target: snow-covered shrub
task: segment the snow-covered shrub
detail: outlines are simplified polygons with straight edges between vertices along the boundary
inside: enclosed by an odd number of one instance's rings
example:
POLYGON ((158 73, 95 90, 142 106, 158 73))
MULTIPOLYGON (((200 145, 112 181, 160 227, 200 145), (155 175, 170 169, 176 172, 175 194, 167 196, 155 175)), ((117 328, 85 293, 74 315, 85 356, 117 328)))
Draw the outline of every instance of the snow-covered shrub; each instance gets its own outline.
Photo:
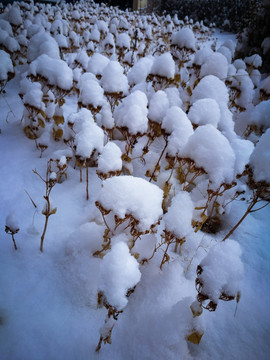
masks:
POLYGON ((14 76, 14 68, 9 54, 3 50, 0 50, 0 94, 3 92, 6 85, 8 81, 12 79, 14 76))

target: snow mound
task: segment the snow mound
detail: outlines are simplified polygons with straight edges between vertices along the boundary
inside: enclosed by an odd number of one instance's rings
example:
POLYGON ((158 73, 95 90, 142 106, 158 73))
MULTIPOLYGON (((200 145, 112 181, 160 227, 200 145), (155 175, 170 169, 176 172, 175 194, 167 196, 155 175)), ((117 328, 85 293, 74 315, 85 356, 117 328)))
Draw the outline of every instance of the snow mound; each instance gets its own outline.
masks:
POLYGON ((158 222, 163 213, 162 208, 163 193, 161 189, 155 185, 150 183, 144 179, 131 176, 119 176, 107 179, 103 182, 103 186, 99 195, 98 200, 103 207, 107 210, 112 210, 119 218, 123 218, 127 215, 132 215, 135 219, 139 220, 138 228, 142 231, 146 231, 154 224, 158 222))
POLYGON ((3 50, 0 50, 0 81, 9 79, 8 78, 8 73, 13 73, 14 71, 13 65, 11 60, 10 55, 3 50))
POLYGON ((147 106, 148 102, 146 95, 142 91, 136 90, 124 99, 122 103, 116 108, 114 114, 116 125, 121 128, 124 127, 128 128, 129 132, 134 135, 140 133, 142 134, 146 132, 148 127, 148 120, 147 116, 148 112, 147 106))
POLYGON ((118 61, 113 61, 112 59, 104 69, 102 76, 101 83, 102 86, 105 92, 110 93, 121 93, 126 94, 129 88, 128 83, 127 77, 124 74, 124 70, 123 68, 118 61))
POLYGON ((206 257, 202 261, 200 265, 203 270, 199 278, 202 283, 201 293, 206 295, 216 304, 218 304, 220 295, 225 294, 231 296, 236 296, 238 290, 242 279, 244 270, 240 257, 241 253, 240 245, 235 240, 226 240, 225 242, 221 242, 211 249, 206 257))
POLYGON ((181 49, 182 48, 184 48, 195 51, 195 47, 196 41, 195 36, 192 30, 188 28, 184 28, 180 30, 172 35, 172 45, 175 45, 181 49))
POLYGON ((187 192, 181 191, 174 197, 170 206, 167 213, 165 214, 163 218, 165 225, 165 229, 176 236, 179 240, 183 238, 192 231, 191 223, 193 214, 194 206, 189 194, 187 192))
POLYGON ((254 150, 250 158, 250 165, 253 170, 254 178, 255 182, 263 181, 267 181, 265 182, 270 183, 270 163, 269 159, 270 153, 270 129, 268 129, 261 137, 254 150))
POLYGON ((112 142, 108 142, 104 147, 98 159, 98 172, 105 174, 111 172, 118 171, 122 169, 122 158, 121 160, 122 153, 120 149, 116 144, 112 142))
POLYGON ((111 251, 104 256, 100 266, 100 271, 99 288, 105 296, 108 303, 120 310, 126 306, 128 302, 126 295, 128 290, 134 287, 141 279, 141 274, 139 269, 139 265, 135 258, 130 254, 128 246, 123 242, 119 242, 112 246, 111 251))
POLYGON ((220 113, 220 109, 218 104, 215 99, 205 98, 204 99, 200 99, 194 102, 189 111, 188 116, 190 120, 193 124, 200 125, 212 124, 213 126, 217 127, 218 123, 219 123, 221 114, 220 113))
POLYGON ((154 60, 150 73, 154 75, 158 75, 169 79, 173 79, 175 75, 175 64, 171 54, 168 52, 161 55, 154 60))
POLYGON ((57 59, 54 59, 45 54, 41 55, 35 60, 31 63, 29 68, 30 74, 35 76, 40 75, 46 79, 47 79, 49 84, 53 85, 65 90, 71 90, 73 83, 73 73, 71 69, 70 69, 65 61, 57 59))
POLYGON ((223 183, 231 183, 233 179, 235 160, 235 154, 227 138, 218 130, 213 125, 209 124, 197 128, 189 138, 187 143, 183 151, 183 157, 189 158, 193 160, 199 168, 203 168, 208 173, 211 184, 212 187, 217 188, 223 183))

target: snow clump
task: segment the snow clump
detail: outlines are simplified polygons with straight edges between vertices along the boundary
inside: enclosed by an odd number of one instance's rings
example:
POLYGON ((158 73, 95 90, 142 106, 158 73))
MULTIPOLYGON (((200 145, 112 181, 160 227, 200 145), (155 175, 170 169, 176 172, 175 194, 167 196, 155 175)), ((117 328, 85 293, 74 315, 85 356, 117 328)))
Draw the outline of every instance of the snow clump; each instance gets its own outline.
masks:
POLYGON ((169 107, 169 101, 167 95, 163 90, 158 90, 151 98, 149 104, 149 119, 155 122, 160 123, 161 123, 165 115, 167 110, 169 107))
POLYGON ((102 86, 105 92, 110 93, 121 93, 126 94, 128 90, 128 82, 127 78, 124 74, 124 70, 123 68, 118 61, 113 61, 112 59, 104 69, 102 76, 101 83, 102 86))
POLYGON ((147 106, 148 102, 146 95, 142 91, 136 90, 124 99, 122 103, 116 108, 114 114, 116 126, 120 127, 120 128, 124 127, 128 128, 129 132, 134 135, 140 133, 142 134, 146 132, 148 128, 148 120, 147 116, 148 112, 147 106))
POLYGON ((192 30, 188 28, 184 28, 180 30, 172 35, 172 45, 176 45, 179 49, 185 48, 190 50, 195 51, 195 47, 196 41, 195 36, 192 30))
POLYGON ((96 53, 89 59, 87 71, 92 73, 95 75, 102 75, 103 73, 104 68, 107 66, 110 61, 108 58, 103 55, 99 53, 96 53))
POLYGON ((201 78, 208 75, 213 75, 222 80, 222 79, 225 80, 227 76, 228 68, 228 62, 225 56, 218 52, 216 52, 206 58, 201 68, 200 75, 201 78))
POLYGON ((73 84, 73 73, 71 69, 70 69, 65 61, 57 59, 54 59, 45 54, 41 55, 35 60, 30 64, 30 74, 35 76, 40 75, 47 79, 49 84, 53 85, 65 90, 70 90, 73 84))
POLYGON ((191 224, 193 214, 194 206, 189 194, 189 193, 182 191, 177 194, 177 195, 173 197, 172 202, 169 208, 168 207, 168 212, 164 215, 163 219, 165 224, 165 229, 171 233, 180 240, 193 231, 191 224))
POLYGON ((7 80, 8 78, 8 73, 13 73, 14 71, 13 65, 11 60, 10 55, 3 50, 0 50, 0 81, 7 80))
POLYGON ((127 75, 128 80, 131 85, 135 84, 135 85, 140 83, 146 80, 147 77, 150 73, 152 67, 153 61, 153 57, 147 56, 149 57, 144 57, 139 60, 129 71, 127 75))
POLYGON ((227 138, 211 124, 208 124, 203 126, 199 126, 189 138, 187 143, 183 151, 183 157, 191 159, 195 162, 198 168, 203 168, 208 173, 212 188, 216 189, 223 183, 230 184, 233 180, 235 160, 235 154, 227 138))
POLYGON ((82 103, 83 105, 88 106, 86 105, 91 105, 95 108, 97 108, 103 104, 104 102, 104 92, 94 75, 90 73, 84 73, 80 78, 79 83, 79 87, 80 93, 78 101, 82 103))
POLYGON ((161 55, 154 60, 150 73, 154 75, 156 75, 167 78, 168 79, 173 79, 175 75, 175 64, 171 54, 168 52, 161 55))
POLYGON ((233 240, 227 240, 224 242, 219 243, 211 249, 206 257, 202 261, 200 265, 202 269, 202 272, 199 278, 202 284, 201 293, 207 295, 211 301, 218 305, 219 298, 222 294, 226 294, 228 296, 236 296, 243 276, 243 265, 240 258, 241 254, 241 249, 239 244, 233 240))
POLYGON ((218 104, 215 99, 207 98, 203 98, 205 99, 200 99, 194 102, 189 111, 188 116, 191 122, 196 125, 202 125, 211 124, 215 127, 217 127, 218 123, 219 123, 221 114, 220 113, 220 109, 218 104))
POLYGON ((112 142, 108 142, 104 147, 101 154, 99 155, 98 160, 98 167, 97 171, 100 173, 105 174, 118 171, 122 169, 122 158, 121 160, 122 153, 120 149, 116 144, 112 142))
POLYGON ((226 103, 227 104, 229 99, 228 94, 228 90, 225 85, 223 81, 222 81, 217 77, 213 75, 208 75, 201 79, 199 83, 195 88, 192 95, 192 104, 196 101, 200 99, 207 98, 215 99, 219 105, 221 102, 222 104, 226 103))
POLYGON ((254 150, 250 158, 250 165, 253 170, 254 180, 257 182, 261 181, 265 181, 270 184, 270 163, 269 159, 270 151, 270 129, 268 129, 261 137, 254 150))
POLYGON ((60 59, 59 49, 58 44, 54 38, 48 33, 43 30, 32 36, 29 42, 27 53, 27 59, 30 63, 40 56, 40 55, 45 54, 51 58, 58 59, 60 59))
POLYGON ((127 215, 132 215, 135 219, 139 220, 138 228, 142 231, 146 231, 154 224, 158 222, 163 213, 162 209, 163 191, 157 186, 141 178, 130 176, 120 176, 107 179, 103 182, 103 186, 99 195, 98 200, 106 210, 112 210, 119 218, 123 219, 127 215))
POLYGON ((141 279, 141 273, 139 269, 139 265, 135 258, 130 253, 127 244, 123 242, 118 242, 112 246, 111 251, 105 255, 101 262, 100 268, 99 289, 105 296, 108 303, 119 310, 123 309, 127 305, 128 301, 126 295, 129 289, 133 288, 141 279))

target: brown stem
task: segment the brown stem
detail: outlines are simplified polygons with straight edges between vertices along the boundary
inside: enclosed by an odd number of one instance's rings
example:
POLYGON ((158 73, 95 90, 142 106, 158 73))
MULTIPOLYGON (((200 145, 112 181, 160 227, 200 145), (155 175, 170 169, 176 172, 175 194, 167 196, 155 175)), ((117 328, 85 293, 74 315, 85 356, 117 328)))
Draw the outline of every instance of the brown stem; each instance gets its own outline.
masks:
POLYGON ((88 178, 88 167, 86 167, 86 200, 89 200, 89 196, 88 183, 89 183, 88 178))
POLYGON ((253 207, 254 207, 258 200, 258 198, 259 197, 255 196, 244 214, 234 227, 230 230, 228 234, 224 237, 222 241, 224 241, 230 237, 236 229, 242 222, 251 211, 253 207))
POLYGON ((17 250, 16 242, 15 241, 14 235, 15 234, 11 233, 14 246, 15 250, 17 250))
POLYGON ((149 181, 150 182, 152 181, 155 173, 157 169, 163 155, 168 145, 168 142, 166 138, 166 141, 165 139, 166 143, 157 162, 153 172, 152 173, 152 174, 149 181))

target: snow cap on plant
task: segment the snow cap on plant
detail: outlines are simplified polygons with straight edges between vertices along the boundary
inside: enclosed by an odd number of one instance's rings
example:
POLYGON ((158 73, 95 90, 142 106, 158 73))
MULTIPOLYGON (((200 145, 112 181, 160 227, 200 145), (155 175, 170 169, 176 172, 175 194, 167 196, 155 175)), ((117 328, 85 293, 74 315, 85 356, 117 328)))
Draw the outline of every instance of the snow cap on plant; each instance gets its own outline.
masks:
POLYGON ((158 90, 151 98, 149 104, 149 119, 155 122, 160 123, 161 123, 169 107, 169 101, 167 95, 163 90, 158 90))
POLYGON ((225 56, 218 52, 212 54, 207 57, 202 65, 200 72, 200 77, 202 78, 205 76, 209 75, 213 75, 217 77, 222 80, 225 80, 227 76, 228 68, 228 62, 225 56))
POLYGON ((36 60, 33 61, 30 65, 29 71, 31 75, 35 76, 40 75, 44 77, 48 81, 49 85, 52 85, 64 90, 70 90, 73 84, 73 73, 71 69, 70 69, 65 61, 57 59, 54 59, 45 54, 39 56, 36 60))
POLYGON ((0 81, 9 79, 8 78, 8 74, 14 73, 14 70, 12 62, 9 54, 3 50, 0 50, 0 81))
POLYGON ((180 30, 172 35, 172 45, 176 45, 177 47, 181 49, 184 48, 195 51, 196 41, 195 36, 193 32, 190 28, 184 28, 180 30))
POLYGON ((107 57, 99 53, 96 53, 89 59, 87 71, 92 73, 95 75, 102 75, 103 73, 104 68, 107 66, 110 61, 107 57))
POLYGON ((135 219, 139 221, 138 226, 139 230, 144 231, 149 230, 153 224, 158 222, 163 213, 162 209, 163 191, 157 186, 141 178, 130 176, 118 176, 107 179, 103 182, 103 186, 99 195, 98 200, 105 210, 110 210, 121 219, 128 215, 132 215, 135 219))
POLYGON ((270 129, 268 129, 261 137, 254 150, 250 157, 250 165, 253 171, 253 175, 254 179, 256 182, 263 181, 270 183, 270 163, 269 159, 270 149, 270 129))
POLYGON ((90 105, 96 108, 101 107, 104 102, 104 92, 102 88, 99 84, 96 78, 93 74, 89 73, 84 73, 80 78, 78 86, 80 91, 79 97, 78 100, 80 102, 85 106, 90 105))
POLYGON ((230 184, 233 180, 235 160, 235 154, 227 138, 211 124, 206 124, 208 125, 199 126, 189 138, 187 143, 184 148, 182 153, 182 157, 192 159, 198 168, 203 168, 208 173, 212 189, 216 189, 223 183, 230 184))
POLYGON ((141 278, 141 273, 139 269, 139 265, 135 258, 130 253, 127 244, 123 242, 118 242, 112 246, 111 251, 106 254, 102 260, 100 265, 99 290, 102 291, 105 296, 107 302, 118 310, 122 310, 127 305, 128 301, 127 294, 128 290, 137 285, 141 278))
POLYGON ((124 70, 123 68, 118 61, 110 61, 106 67, 104 68, 101 81, 101 84, 105 92, 110 93, 121 93, 126 94, 128 91, 129 85, 128 87, 128 82, 127 78, 124 74, 124 70))
POLYGON ((169 79, 173 79, 175 75, 175 63, 173 59, 171 54, 168 52, 163 54, 156 58, 155 59, 151 68, 150 74, 155 75, 169 79))
POLYGON ((135 85, 140 83, 146 80, 147 77, 150 73, 151 69, 154 59, 152 56, 148 56, 140 59, 129 71, 127 75, 128 80, 130 85, 135 85))
POLYGON ((194 207, 193 202, 190 197, 189 193, 184 191, 180 191, 177 195, 173 197, 172 202, 168 209, 168 212, 164 215, 163 219, 165 224, 165 230, 169 232, 179 239, 183 239, 186 236, 193 231, 192 226, 191 226, 194 207))
POLYGON ((205 99, 200 99, 194 102, 190 109, 189 110, 188 116, 191 122, 195 125, 201 125, 212 124, 216 128, 220 120, 221 115, 219 106, 215 99, 207 98, 203 98, 205 99))
POLYGON ((114 114, 116 126, 120 128, 127 128, 130 134, 136 135, 137 134, 142 134, 146 132, 148 128, 148 120, 147 116, 148 112, 147 106, 148 102, 146 95, 142 91, 136 90, 125 98, 119 106, 115 110, 114 114))

